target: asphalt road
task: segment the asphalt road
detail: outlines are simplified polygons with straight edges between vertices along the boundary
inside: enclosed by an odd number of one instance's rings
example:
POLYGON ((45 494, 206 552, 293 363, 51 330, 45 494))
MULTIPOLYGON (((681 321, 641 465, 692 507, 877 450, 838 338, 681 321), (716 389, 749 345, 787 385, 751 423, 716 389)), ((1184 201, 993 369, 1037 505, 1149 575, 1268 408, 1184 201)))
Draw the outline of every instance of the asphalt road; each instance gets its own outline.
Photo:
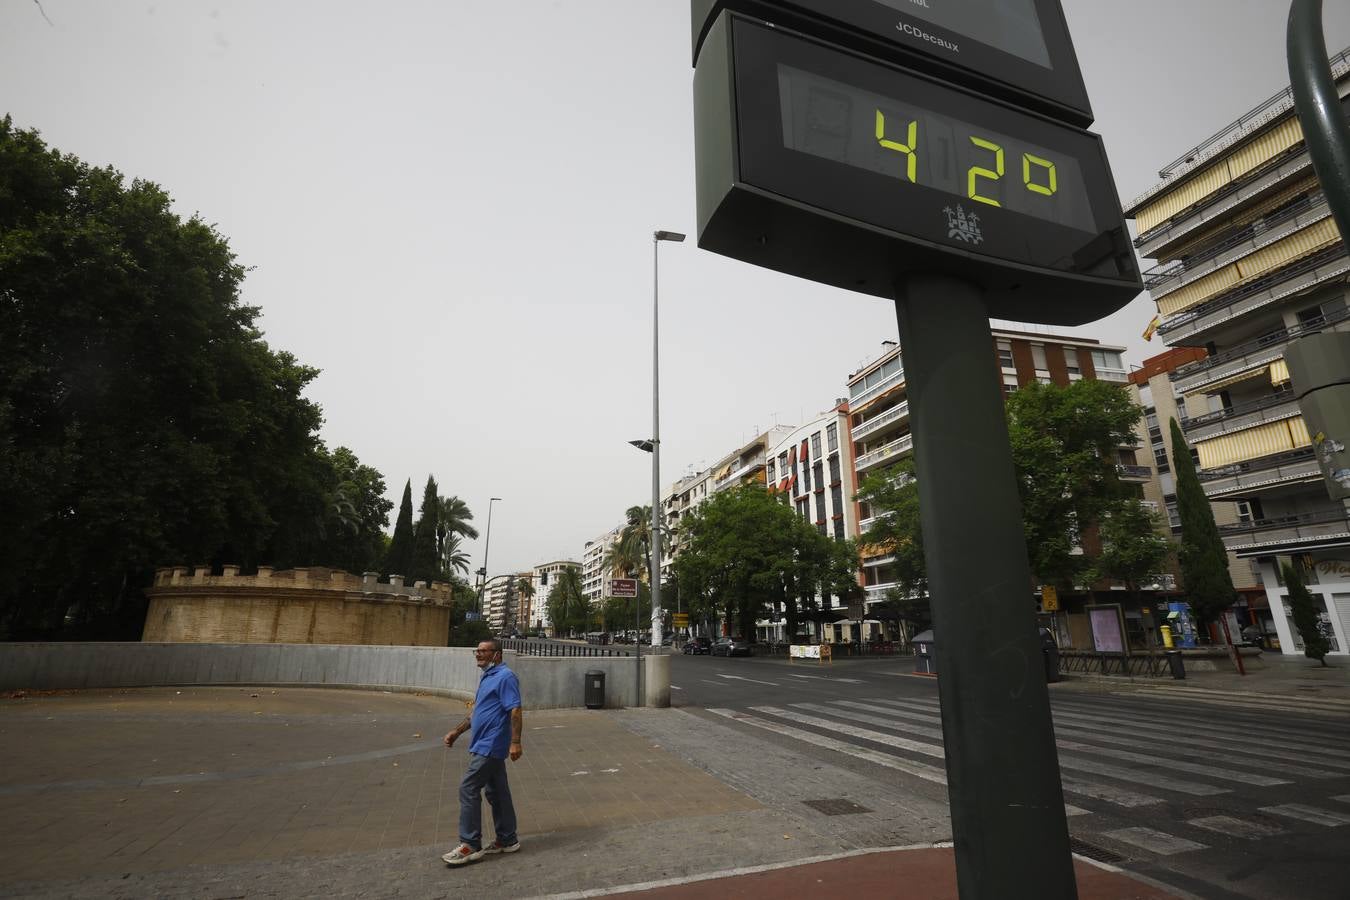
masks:
MULTIPOLYGON (((1210 696, 1184 683, 1117 691, 1092 682, 1052 684, 1051 697, 1070 831, 1077 851, 1207 898, 1318 898, 1344 900, 1350 893, 1350 709, 1342 705, 1210 696)), ((876 778, 878 791, 903 791, 945 801, 946 794, 937 680, 912 675, 912 659, 842 660, 831 666, 776 658, 675 657, 672 662, 672 703, 706 719, 749 731, 780 746, 876 778)))

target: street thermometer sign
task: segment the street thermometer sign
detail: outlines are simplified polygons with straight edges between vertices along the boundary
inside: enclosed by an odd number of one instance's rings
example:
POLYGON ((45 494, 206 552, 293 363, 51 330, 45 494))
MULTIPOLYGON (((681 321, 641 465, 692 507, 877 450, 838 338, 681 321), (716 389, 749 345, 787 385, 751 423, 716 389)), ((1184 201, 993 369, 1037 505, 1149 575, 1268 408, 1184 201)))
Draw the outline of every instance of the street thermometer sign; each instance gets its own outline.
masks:
POLYGON ((909 272, 954 274, 982 288, 994 318, 1062 325, 1079 325, 1117 311, 1141 292, 1139 272, 1100 138, 1079 128, 1013 107, 874 57, 725 11, 709 29, 699 53, 695 82, 699 247, 724 255, 845 289, 893 298, 897 282, 909 272))
POLYGON ((815 35, 827 31, 842 45, 922 70, 1080 126, 1090 126, 1093 115, 1059 0, 693 0, 693 36, 695 60, 719 13, 729 9, 815 35))

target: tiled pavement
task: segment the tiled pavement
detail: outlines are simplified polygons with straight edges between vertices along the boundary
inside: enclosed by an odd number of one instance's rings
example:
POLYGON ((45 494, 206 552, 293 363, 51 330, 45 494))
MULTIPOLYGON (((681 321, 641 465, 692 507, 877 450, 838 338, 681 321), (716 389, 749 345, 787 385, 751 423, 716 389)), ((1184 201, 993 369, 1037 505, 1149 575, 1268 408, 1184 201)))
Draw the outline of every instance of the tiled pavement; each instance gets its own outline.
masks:
MULTIPOLYGON (((437 878, 446 874, 435 858, 457 840, 456 788, 467 759, 464 745, 446 751, 441 736, 463 715, 463 705, 440 698, 367 692, 290 689, 171 688, 50 694, 0 701, 0 815, 8 838, 0 844, 0 894, 87 881, 92 894, 103 880, 175 872, 219 873, 233 866, 338 856, 383 858, 411 848, 437 878)), ((622 728, 604 712, 570 711, 527 713, 524 757, 509 769, 522 834, 539 843, 540 836, 630 828, 659 822, 753 812, 761 805, 622 728)))

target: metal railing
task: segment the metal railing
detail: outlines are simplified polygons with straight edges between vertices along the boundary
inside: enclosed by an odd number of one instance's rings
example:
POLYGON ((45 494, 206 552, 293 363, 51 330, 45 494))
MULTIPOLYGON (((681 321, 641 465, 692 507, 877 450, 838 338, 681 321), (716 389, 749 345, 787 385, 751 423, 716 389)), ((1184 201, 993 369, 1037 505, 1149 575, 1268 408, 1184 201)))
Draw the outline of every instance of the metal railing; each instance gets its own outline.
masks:
POLYGON ((1328 327, 1350 319, 1350 307, 1345 307, 1298 325, 1270 332, 1256 339, 1234 347, 1222 353, 1186 364, 1169 373, 1169 380, 1175 382, 1267 348, 1308 334, 1319 333, 1328 327))
POLYGON ((1082 651, 1070 649, 1059 649, 1060 670, 1064 672, 1096 673, 1110 675, 1153 677, 1162 677, 1170 674, 1170 667, 1163 653, 1136 651, 1126 656, 1099 654, 1093 651, 1082 651))
POLYGON ((912 435, 908 434, 887 444, 882 447, 859 456, 855 463, 855 468, 859 473, 864 469, 895 455, 908 451, 913 445, 912 435))
POLYGON ((1115 467, 1119 477, 1124 478, 1141 478, 1148 479, 1152 477, 1152 469, 1147 466, 1124 464, 1117 464, 1115 467))
POLYGON ((523 655, 557 657, 627 657, 633 654, 628 650, 607 646, 543 640, 515 639, 502 639, 501 644, 504 649, 509 649, 523 655))
POLYGON ((1202 482, 1219 480, 1279 467, 1293 463, 1298 463, 1310 460, 1315 461, 1315 450, 1311 447, 1305 447, 1228 465, 1218 468, 1201 470, 1197 472, 1198 479, 1202 482))
POLYGON ((909 407, 907 400, 881 414, 863 422, 851 430, 851 436, 855 441, 873 432, 881 427, 908 415, 909 407))
POLYGON ((1217 423, 1233 419, 1273 407, 1297 402, 1297 398, 1292 391, 1283 391, 1192 418, 1183 419, 1182 424, 1184 430, 1189 431, 1204 425, 1217 423))

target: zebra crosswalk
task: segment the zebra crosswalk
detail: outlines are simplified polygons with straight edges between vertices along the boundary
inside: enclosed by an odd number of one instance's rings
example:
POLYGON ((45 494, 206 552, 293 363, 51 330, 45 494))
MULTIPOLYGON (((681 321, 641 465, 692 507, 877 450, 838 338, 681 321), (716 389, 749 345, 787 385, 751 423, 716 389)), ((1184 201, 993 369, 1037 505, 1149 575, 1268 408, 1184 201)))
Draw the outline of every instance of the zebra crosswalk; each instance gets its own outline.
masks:
MULTIPOLYGON (((1337 828, 1350 825, 1350 761, 1343 749, 1348 730, 1331 723, 1323 731, 1302 721, 1253 729, 1249 723, 1212 716, 1203 719, 1168 710, 1143 715, 1087 699, 1059 703, 1053 707, 1057 749, 1069 816, 1100 815, 1104 820, 1092 833, 1128 854, 1166 857, 1207 849, 1217 835, 1230 842, 1264 840, 1308 828, 1337 828), (1158 809, 1148 827, 1119 820, 1151 807, 1158 809), (1211 804, 1204 807, 1193 806, 1198 799, 1211 804)), ((946 784, 941 716, 937 698, 873 698, 751 706, 744 710, 713 708, 708 711, 727 720, 942 785, 946 784)))

